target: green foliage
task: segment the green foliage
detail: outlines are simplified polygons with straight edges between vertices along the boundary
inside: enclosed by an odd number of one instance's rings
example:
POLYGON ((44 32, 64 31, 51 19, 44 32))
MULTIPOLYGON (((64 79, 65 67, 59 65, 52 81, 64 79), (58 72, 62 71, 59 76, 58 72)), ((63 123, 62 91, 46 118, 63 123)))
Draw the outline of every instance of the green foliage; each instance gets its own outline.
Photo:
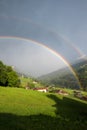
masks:
POLYGON ((13 87, 11 86, 15 87, 19 87, 20 85, 20 81, 17 74, 12 68, 11 66, 7 66, 3 64, 4 63, 0 61, 0 85, 3 86, 8 86, 13 87))
POLYGON ((4 62, 0 61, 0 85, 5 86, 6 86, 7 82, 7 77, 6 66, 2 63, 4 62))
POLYGON ((8 72, 8 86, 12 87, 14 86, 18 87, 16 86, 19 86, 19 82, 18 77, 15 71, 10 71, 12 72, 8 72))

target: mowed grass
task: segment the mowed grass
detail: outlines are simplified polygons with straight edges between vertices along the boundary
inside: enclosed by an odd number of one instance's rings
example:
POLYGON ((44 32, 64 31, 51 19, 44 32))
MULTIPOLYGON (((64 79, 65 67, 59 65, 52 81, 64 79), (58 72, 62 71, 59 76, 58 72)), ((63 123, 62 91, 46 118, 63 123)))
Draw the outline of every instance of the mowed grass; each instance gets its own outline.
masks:
MULTIPOLYGON (((0 88, 0 111, 10 113, 21 115, 29 115, 36 114, 40 113, 40 112, 45 114, 47 113, 47 109, 51 109, 51 107, 50 107, 53 103, 53 101, 48 98, 42 93, 36 92, 38 91, 28 90, 23 89, 17 88, 19 89, 15 88, 2 88, 4 87, 0 88)), ((53 111, 48 111, 51 112, 53 111)))
POLYGON ((56 94, 47 93, 43 93, 31 90, 26 90, 22 88, 8 88, 0 87, 0 130, 87 130, 87 103, 86 101, 82 101, 78 99, 72 98, 68 96, 64 97, 60 95, 56 94))

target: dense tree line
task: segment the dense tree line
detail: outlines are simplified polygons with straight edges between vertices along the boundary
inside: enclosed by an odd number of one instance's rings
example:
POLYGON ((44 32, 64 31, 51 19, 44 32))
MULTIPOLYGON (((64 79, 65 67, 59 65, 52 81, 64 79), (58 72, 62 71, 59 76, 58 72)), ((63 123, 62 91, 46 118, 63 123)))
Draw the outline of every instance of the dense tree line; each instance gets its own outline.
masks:
POLYGON ((19 78, 17 74, 12 68, 13 67, 5 65, 1 60, 0 62, 0 86, 4 86, 15 87, 19 87, 20 86, 20 82, 19 78))
POLYGON ((58 86, 62 87, 63 88, 68 88, 75 89, 79 89, 80 87, 78 84, 78 82, 72 74, 65 74, 67 75, 62 75, 57 77, 57 76, 50 78, 49 78, 45 80, 42 80, 40 81, 46 85, 49 85, 57 87, 58 86))

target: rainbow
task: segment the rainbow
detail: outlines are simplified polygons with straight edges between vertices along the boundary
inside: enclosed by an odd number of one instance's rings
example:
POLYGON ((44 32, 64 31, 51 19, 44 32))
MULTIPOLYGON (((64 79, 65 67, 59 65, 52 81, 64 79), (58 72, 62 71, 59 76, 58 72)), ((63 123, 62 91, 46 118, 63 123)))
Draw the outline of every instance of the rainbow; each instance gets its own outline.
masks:
POLYGON ((69 63, 65 60, 63 56, 62 56, 57 52, 48 47, 49 46, 44 45, 44 43, 38 42, 34 40, 26 38, 21 37, 9 36, 0 36, 0 39, 13 39, 20 40, 33 43, 34 44, 36 44, 46 49, 51 53, 60 59, 70 70, 77 80, 78 82, 78 84, 81 88, 81 84, 80 83, 77 75, 69 63))
POLYGON ((69 38, 63 35, 59 34, 58 34, 65 42, 66 43, 72 47, 79 55, 80 57, 84 56, 84 53, 74 44, 76 43, 71 42, 69 38))
MULTIPOLYGON (((44 29, 50 33, 53 33, 55 37, 59 37, 58 36, 62 39, 63 39, 65 43, 69 45, 69 46, 75 50, 75 52, 77 52, 79 56, 78 59, 82 58, 80 57, 85 57, 86 55, 82 52, 83 51, 74 44, 76 43, 71 42, 69 38, 64 35, 60 33, 55 31, 52 29, 45 28, 45 27, 32 21, 31 19, 27 18, 19 18, 15 16, 13 16, 1 15, 1 18, 8 19, 14 19, 19 21, 23 21, 26 22, 31 23, 31 24, 41 28, 44 29)), ((23 39, 26 40, 27 39, 28 40, 30 39, 26 38, 22 38, 23 41, 23 39)), ((29 40, 31 41, 36 42, 34 40, 29 40)), ((43 45, 44 47, 44 42, 43 44, 41 43, 43 45)), ((50 49, 49 46, 48 48, 50 49)), ((19 39, 21 39, 20 37, 19 39)), ((41 42, 37 42, 39 43, 41 42)), ((45 47, 47 47, 46 45, 45 47)), ((11 37, 12 37, 12 36, 11 35, 11 37)), ((18 38, 18 37, 17 36, 17 38, 18 38)))

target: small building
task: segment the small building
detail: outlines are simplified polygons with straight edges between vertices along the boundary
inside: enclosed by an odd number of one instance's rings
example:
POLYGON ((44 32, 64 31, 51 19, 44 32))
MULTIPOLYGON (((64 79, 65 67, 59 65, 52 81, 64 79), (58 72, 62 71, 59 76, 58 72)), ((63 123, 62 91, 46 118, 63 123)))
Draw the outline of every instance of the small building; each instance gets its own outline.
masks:
POLYGON ((45 92, 46 93, 47 92, 47 88, 36 88, 33 90, 36 90, 40 92, 45 92))
POLYGON ((82 98, 82 95, 80 91, 74 91, 74 96, 80 98, 82 98))
POLYGON ((61 95, 65 95, 65 96, 69 94, 65 91, 60 89, 61 90, 58 90, 55 92, 61 95))

